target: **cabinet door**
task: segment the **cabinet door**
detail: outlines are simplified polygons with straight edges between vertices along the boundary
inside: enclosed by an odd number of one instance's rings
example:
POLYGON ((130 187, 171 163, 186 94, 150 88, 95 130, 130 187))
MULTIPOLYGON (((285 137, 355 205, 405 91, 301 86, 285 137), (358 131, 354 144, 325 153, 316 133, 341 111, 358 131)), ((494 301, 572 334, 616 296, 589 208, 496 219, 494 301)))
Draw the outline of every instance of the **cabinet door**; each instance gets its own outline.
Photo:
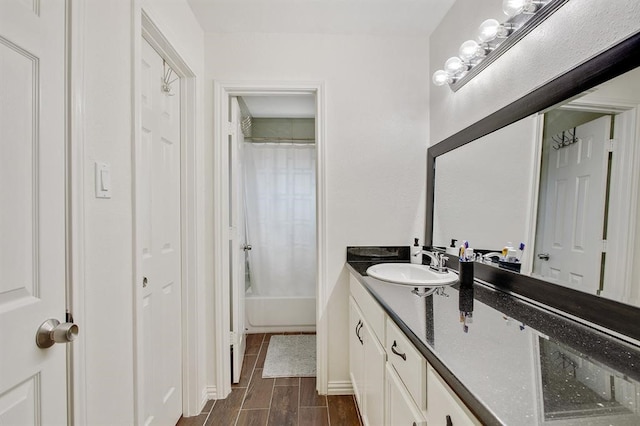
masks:
POLYGON ((481 424, 470 412, 433 368, 429 367, 427 371, 427 416, 429 420, 429 424, 438 425, 469 426, 481 424))
POLYGON ((364 414, 363 386, 364 360, 364 342, 362 329, 364 326, 360 312, 353 298, 350 296, 349 301, 350 312, 349 310, 349 364, 351 380, 358 405, 364 414))
POLYGON ((364 339, 364 379, 365 383, 364 396, 366 411, 367 424, 371 426, 380 426, 384 424, 384 388, 386 353, 383 346, 379 343, 374 334, 367 324, 363 328, 364 332, 360 333, 364 339))
POLYGON ((395 426, 426 426, 426 420, 423 414, 417 407, 391 364, 386 363, 386 420, 385 424, 395 426))

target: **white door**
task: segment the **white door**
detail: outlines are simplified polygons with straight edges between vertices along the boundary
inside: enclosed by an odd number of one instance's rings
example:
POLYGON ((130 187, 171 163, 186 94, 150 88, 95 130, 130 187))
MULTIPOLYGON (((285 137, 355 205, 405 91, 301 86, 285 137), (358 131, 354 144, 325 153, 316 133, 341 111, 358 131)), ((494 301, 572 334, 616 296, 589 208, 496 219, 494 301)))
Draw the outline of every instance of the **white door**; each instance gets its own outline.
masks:
POLYGON ((36 346, 36 331, 46 319, 65 320, 65 263, 66 241, 65 208, 66 147, 65 132, 66 109, 65 100, 65 1, 50 0, 42 2, 0 1, 0 425, 67 424, 66 354, 68 345, 55 345, 44 350, 36 346))
POLYGON ((232 366, 233 372, 233 383, 239 383, 246 344, 245 321, 245 285, 246 257, 249 247, 246 241, 244 207, 243 154, 244 138, 241 127, 241 113, 237 97, 231 97, 231 126, 229 138, 229 155, 230 209, 229 213, 231 258, 230 279, 232 302, 231 311, 232 315, 231 324, 231 330, 234 337, 232 366))
POLYGON ((558 149, 548 149, 548 165, 545 179, 546 185, 546 196, 542 237, 542 243, 536 245, 536 261, 543 277, 556 283, 594 294, 599 287, 600 281, 601 258, 603 245, 602 240, 604 219, 607 163, 607 143, 610 138, 611 116, 604 116, 576 128, 575 134, 579 141, 571 145, 558 149))
POLYGON ((141 229, 141 252, 137 255, 142 257, 142 298, 143 336, 137 345, 142 345, 143 391, 144 398, 142 407, 145 424, 175 425, 182 413, 182 382, 181 367, 182 363, 181 257, 180 208, 180 80, 173 82, 170 93, 163 91, 163 76, 169 71, 163 60, 147 42, 142 40, 141 86, 141 112, 142 128, 140 134, 141 164, 137 164, 141 191, 136 195, 139 199, 138 225, 141 229))

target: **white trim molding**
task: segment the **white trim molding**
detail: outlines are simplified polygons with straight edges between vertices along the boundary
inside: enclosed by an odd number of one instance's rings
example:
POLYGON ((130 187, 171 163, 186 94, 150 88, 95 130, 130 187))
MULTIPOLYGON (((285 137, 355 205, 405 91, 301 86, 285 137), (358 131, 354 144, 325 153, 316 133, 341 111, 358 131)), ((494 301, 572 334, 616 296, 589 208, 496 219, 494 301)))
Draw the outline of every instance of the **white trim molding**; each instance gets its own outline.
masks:
POLYGON ((354 394, 354 390, 351 381, 332 381, 328 383, 327 391, 327 395, 349 395, 354 394))
MULTIPOLYGON (((70 246, 67 250, 70 264, 68 265, 70 290, 67 303, 76 323, 82 328, 85 323, 85 249, 84 240, 85 236, 84 195, 85 187, 84 174, 85 120, 84 102, 85 90, 84 68, 85 52, 85 15, 84 2, 74 2, 67 0, 67 43, 68 54, 67 63, 68 71, 67 75, 68 83, 67 91, 69 120, 67 126, 69 146, 67 155, 68 167, 68 180, 67 189, 68 204, 67 230, 70 246)), ((86 374, 86 339, 80 338, 69 345, 68 358, 68 368, 71 367, 68 393, 69 397, 69 424, 88 424, 86 397, 87 393, 86 374)))
POLYGON ((203 400, 205 403, 209 400, 211 400, 220 399, 217 391, 217 387, 215 385, 211 386, 206 386, 203 393, 203 400))
POLYGON ((288 94, 311 94, 316 96, 316 165, 317 269, 316 273, 317 359, 317 389, 320 394, 326 394, 328 389, 328 323, 327 312, 328 292, 326 278, 326 183, 325 160, 326 142, 325 87, 323 82, 238 82, 214 81, 213 123, 214 133, 213 139, 214 237, 214 253, 213 270, 214 274, 215 346, 216 357, 215 370, 217 398, 225 398, 231 391, 229 332, 230 328, 230 294, 226 279, 229 275, 229 263, 228 230, 224 218, 228 208, 228 187, 227 120, 229 97, 236 96, 288 94))

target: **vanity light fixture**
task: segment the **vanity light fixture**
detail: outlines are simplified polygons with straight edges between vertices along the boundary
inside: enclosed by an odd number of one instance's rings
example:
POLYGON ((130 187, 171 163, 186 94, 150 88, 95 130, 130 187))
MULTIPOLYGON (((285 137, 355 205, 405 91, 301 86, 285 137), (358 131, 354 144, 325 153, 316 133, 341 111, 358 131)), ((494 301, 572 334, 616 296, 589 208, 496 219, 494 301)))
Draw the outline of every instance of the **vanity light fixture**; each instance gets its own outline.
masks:
POLYGON ((503 0, 503 11, 508 18, 502 23, 495 19, 488 19, 482 22, 478 30, 477 38, 465 41, 459 48, 458 55, 450 58, 445 62, 444 69, 436 71, 432 77, 433 83, 437 86, 449 85, 452 90, 456 91, 510 48, 565 3, 570 0, 503 0))

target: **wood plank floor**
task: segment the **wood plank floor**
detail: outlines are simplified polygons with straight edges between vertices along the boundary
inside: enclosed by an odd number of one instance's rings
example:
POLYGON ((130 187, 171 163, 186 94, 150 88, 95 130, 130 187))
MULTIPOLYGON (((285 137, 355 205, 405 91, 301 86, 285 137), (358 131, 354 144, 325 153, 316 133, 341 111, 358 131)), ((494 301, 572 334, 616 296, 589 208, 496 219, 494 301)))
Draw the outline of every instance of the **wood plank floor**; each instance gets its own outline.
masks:
POLYGON ((332 426, 362 426, 354 399, 352 395, 336 396, 321 396, 316 392, 316 378, 261 378, 270 337, 274 334, 252 334, 247 336, 247 345, 240 382, 233 385, 231 394, 224 400, 213 400, 208 402, 200 415, 188 418, 181 418, 176 426, 332 426))

